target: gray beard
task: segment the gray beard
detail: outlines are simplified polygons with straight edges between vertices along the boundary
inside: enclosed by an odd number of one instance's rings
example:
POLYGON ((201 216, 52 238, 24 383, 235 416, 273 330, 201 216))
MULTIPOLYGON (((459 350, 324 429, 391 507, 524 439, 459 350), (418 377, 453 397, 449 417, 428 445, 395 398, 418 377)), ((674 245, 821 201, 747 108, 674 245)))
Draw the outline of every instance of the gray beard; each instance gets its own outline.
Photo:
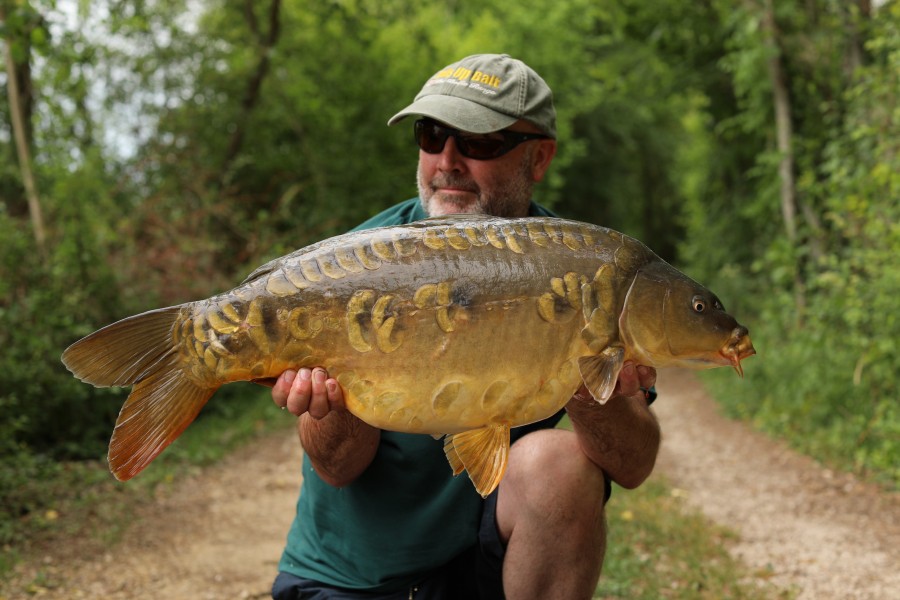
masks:
POLYGON ((481 190, 477 184, 468 178, 452 174, 439 174, 428 182, 424 182, 417 168, 417 186, 422 204, 428 216, 434 216, 434 202, 440 199, 444 204, 454 206, 462 213, 477 214, 485 214, 502 217, 527 217, 534 184, 530 166, 533 152, 527 152, 515 177, 502 189, 489 193, 481 190), (454 187, 471 192, 476 196, 473 202, 460 202, 454 198, 441 197, 439 192, 434 191, 439 187, 454 187))

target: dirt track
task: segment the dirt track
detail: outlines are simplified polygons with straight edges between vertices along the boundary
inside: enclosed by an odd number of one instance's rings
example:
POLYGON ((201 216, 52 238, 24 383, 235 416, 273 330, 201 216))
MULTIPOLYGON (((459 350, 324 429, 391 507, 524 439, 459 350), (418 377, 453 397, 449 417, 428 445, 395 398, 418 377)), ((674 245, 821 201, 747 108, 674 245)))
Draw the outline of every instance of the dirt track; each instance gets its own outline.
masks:
MULTIPOLYGON (((662 372, 659 386, 661 399, 656 407, 666 437, 656 472, 664 474, 693 504, 715 520, 737 531, 741 538, 732 550, 755 570, 782 587, 795 589, 800 599, 900 599, 900 497, 883 493, 846 475, 831 472, 736 423, 723 419, 690 373, 662 372)), ((177 485, 173 492, 141 512, 120 543, 101 556, 80 556, 77 540, 37 564, 21 565, 14 586, 0 598, 206 599, 267 598, 285 535, 293 515, 299 478, 298 443, 292 433, 283 433, 245 447, 221 464, 177 485)))
POLYGON ((737 531, 741 537, 732 552, 779 587, 795 589, 802 600, 839 599, 891 600, 900 598, 900 495, 884 493, 845 474, 833 472, 740 424, 720 417, 713 400, 698 390, 694 377, 688 372, 673 371, 659 384, 661 401, 657 409, 665 438, 657 469, 677 488, 685 490, 689 503, 701 509, 708 517, 737 531))

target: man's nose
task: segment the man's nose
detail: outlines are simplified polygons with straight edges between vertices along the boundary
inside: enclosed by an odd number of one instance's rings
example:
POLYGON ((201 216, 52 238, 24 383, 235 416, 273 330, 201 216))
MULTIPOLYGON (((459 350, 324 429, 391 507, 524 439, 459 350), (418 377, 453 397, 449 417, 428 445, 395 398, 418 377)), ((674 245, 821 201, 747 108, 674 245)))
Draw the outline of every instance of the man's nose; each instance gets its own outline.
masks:
POLYGON ((442 150, 439 155, 438 167, 444 171, 459 171, 464 169, 464 156, 459 151, 455 139, 451 136, 446 141, 442 150))

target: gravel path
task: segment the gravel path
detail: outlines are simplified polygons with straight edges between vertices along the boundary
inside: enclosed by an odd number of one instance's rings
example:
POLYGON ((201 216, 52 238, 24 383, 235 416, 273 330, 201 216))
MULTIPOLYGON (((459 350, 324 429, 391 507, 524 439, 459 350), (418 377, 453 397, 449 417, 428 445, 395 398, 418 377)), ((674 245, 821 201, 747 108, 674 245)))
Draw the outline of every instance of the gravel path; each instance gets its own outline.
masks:
MULTIPOLYGON (((797 591, 799 599, 900 599, 900 497, 885 494, 846 475, 831 472, 735 422, 724 420, 691 374, 675 371, 661 373, 656 411, 662 423, 665 438, 657 470, 685 495, 689 503, 740 535, 732 551, 768 581, 797 591)), ((179 484, 152 505, 140 511, 121 542, 100 555, 79 551, 78 540, 57 549, 37 564, 21 564, 14 579, 0 595, 0 600, 27 598, 66 599, 199 599, 268 598, 284 538, 293 515, 299 477, 298 443, 293 432, 284 432, 247 446, 213 468, 179 484)))
POLYGON ((740 533, 732 553, 780 587, 796 590, 800 600, 851 599, 900 600, 900 495, 884 493, 845 474, 836 473, 737 422, 721 417, 714 402, 697 386, 693 375, 682 370, 661 373, 659 388, 661 401, 656 409, 665 436, 657 467, 676 487, 685 491, 688 501, 713 520, 740 533))
POLYGON ((37 581, 39 585, 13 587, 6 595, 0 592, 0 600, 25 598, 113 600, 229 600, 245 598, 270 598, 270 590, 287 532, 293 517, 300 479, 299 444, 293 431, 285 431, 244 447, 214 467, 205 470, 199 475, 177 484, 171 492, 138 513, 121 542, 100 556, 73 556, 62 547, 40 564, 23 565, 17 578, 21 582, 37 581))

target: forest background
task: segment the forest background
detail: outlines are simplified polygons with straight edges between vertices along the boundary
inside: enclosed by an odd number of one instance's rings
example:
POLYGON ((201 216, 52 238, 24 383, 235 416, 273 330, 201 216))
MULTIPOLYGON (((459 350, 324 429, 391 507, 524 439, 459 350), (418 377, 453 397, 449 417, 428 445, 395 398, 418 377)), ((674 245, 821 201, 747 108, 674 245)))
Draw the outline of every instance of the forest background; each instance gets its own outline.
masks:
MULTIPOLYGON (((895 490, 900 486, 900 301, 900 2, 865 0, 559 0, 412 2, 405 0, 124 1, 0 0, 5 68, 0 74, 0 370, 0 544, 10 544, 30 515, 44 515, 50 501, 36 484, 80 463, 102 461, 113 423, 128 390, 93 388, 74 379, 59 362, 60 351, 78 338, 114 320, 148 309, 194 300, 231 288, 260 263, 351 227, 387 206, 415 195, 416 152, 410 126, 386 127, 386 119, 412 99, 426 77, 461 55, 503 51, 524 59, 554 88, 561 146, 548 181, 538 187, 536 199, 568 217, 610 226, 637 237, 719 294, 728 309, 750 328, 759 355, 746 363, 746 378, 713 371, 705 379, 727 411, 833 466, 855 472, 895 490)), ((222 391, 202 413, 240 420, 249 388, 222 391)))

